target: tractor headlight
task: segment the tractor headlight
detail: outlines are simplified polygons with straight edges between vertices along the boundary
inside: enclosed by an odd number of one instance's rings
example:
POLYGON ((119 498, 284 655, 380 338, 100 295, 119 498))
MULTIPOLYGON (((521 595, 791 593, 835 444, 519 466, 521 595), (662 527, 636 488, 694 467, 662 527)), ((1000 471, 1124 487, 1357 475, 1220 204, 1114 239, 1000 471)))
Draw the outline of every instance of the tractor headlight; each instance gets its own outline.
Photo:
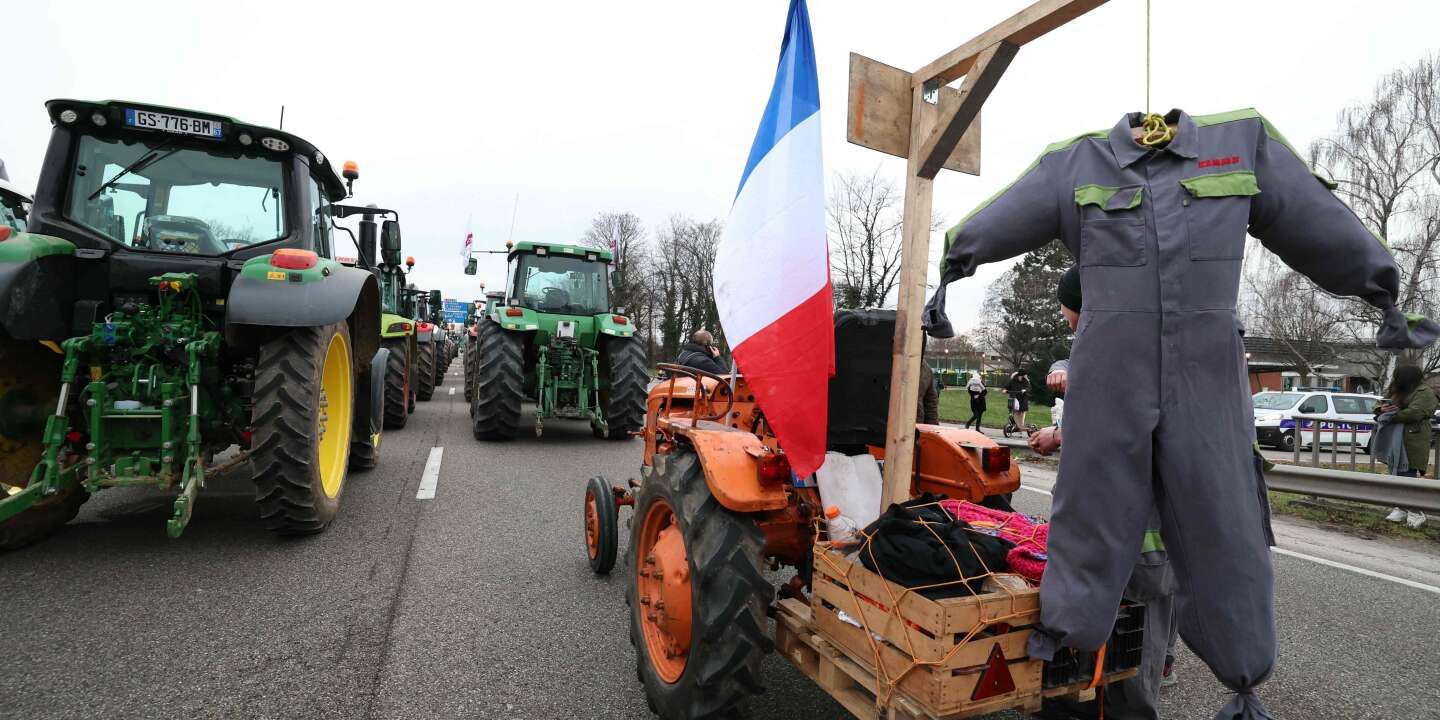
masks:
POLYGON ((69 124, 73 123, 78 119, 78 115, 74 109, 66 109, 59 114, 59 119, 64 123, 69 124))

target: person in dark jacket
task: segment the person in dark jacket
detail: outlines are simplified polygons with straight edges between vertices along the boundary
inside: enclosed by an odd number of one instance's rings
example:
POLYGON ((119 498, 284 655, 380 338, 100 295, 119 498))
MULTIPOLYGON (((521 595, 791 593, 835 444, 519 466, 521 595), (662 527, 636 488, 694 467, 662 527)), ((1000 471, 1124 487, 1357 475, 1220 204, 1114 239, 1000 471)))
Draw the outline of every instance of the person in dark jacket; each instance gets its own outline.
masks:
POLYGON ((970 399, 970 406, 972 417, 966 421, 965 427, 970 428, 973 422, 974 429, 982 430, 981 422, 986 409, 986 396, 988 391, 979 372, 972 374, 966 386, 970 399))
MULTIPOLYGON (((1431 420, 1437 409, 1437 397, 1435 391, 1424 383, 1423 369, 1415 365, 1406 364, 1397 367, 1384 402, 1378 409, 1378 414, 1394 413, 1389 420, 1402 426, 1403 449, 1406 470, 1390 470, 1401 476, 1420 477, 1432 474, 1428 466, 1433 432, 1431 420)), ((1425 522, 1426 518, 1423 512, 1402 509, 1397 507, 1386 518, 1393 522, 1404 521, 1416 529, 1425 522)))
POLYGON ((1028 407, 1030 388, 1030 381, 1027 373, 1022 369, 1017 369, 1011 375, 1005 387, 1010 402, 1007 407, 1015 427, 1023 431, 1025 427, 1025 419, 1028 407))
POLYGON ((920 371, 921 391, 917 407, 916 423, 921 424, 938 425, 940 421, 938 408, 939 388, 936 382, 933 370, 922 359, 920 371))
POLYGON ((718 361, 719 349, 714 346, 713 334, 705 330, 698 330, 691 337, 691 341, 682 345, 674 363, 717 375, 727 374, 728 370, 718 361))

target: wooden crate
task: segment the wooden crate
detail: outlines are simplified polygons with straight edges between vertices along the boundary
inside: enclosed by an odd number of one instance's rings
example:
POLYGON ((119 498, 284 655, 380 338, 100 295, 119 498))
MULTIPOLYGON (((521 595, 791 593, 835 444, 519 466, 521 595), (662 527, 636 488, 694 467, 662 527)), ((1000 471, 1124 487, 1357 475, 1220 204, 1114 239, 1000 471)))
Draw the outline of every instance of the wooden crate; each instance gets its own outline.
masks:
MULTIPOLYGON (((1043 662, 1026 657, 1025 645, 1039 616, 1038 591, 1016 575, 996 575, 982 595, 932 600, 887 581, 844 556, 817 544, 810 606, 791 599, 780 603, 776 629, 777 648, 859 718, 953 720, 1009 709, 1037 711, 1044 696, 1085 694, 1085 683, 1042 690, 1043 662), (1015 690, 978 700, 971 700, 997 646, 1006 659, 1015 690), (866 627, 848 623, 841 613, 866 627)), ((1106 677, 1109 682, 1132 675, 1131 671, 1106 677)))

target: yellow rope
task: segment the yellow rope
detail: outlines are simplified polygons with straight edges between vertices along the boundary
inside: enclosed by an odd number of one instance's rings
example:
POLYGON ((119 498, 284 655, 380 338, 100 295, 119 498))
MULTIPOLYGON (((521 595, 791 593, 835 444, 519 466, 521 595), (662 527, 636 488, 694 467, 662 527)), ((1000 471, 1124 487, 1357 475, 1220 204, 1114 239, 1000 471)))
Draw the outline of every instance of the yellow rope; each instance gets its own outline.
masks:
POLYGON ((1142 121, 1142 133, 1139 143, 1147 147, 1161 145, 1173 139, 1175 135, 1175 128, 1167 124, 1163 117, 1154 113, 1148 113, 1142 121))
POLYGON ((1145 105, 1147 113, 1142 122, 1143 131, 1139 141, 1141 145, 1151 147, 1165 144, 1173 139, 1175 135, 1175 130, 1167 124, 1162 116, 1150 111, 1151 93, 1151 4, 1150 0, 1146 0, 1146 40, 1145 63, 1145 105))

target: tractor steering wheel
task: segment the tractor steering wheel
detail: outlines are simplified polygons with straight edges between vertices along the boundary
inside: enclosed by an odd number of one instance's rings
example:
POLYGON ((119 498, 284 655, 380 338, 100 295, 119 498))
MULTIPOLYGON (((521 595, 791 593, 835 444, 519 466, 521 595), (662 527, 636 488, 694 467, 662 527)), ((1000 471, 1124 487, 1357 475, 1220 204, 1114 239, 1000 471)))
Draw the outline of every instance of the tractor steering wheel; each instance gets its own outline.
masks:
POLYGON ((568 291, 558 287, 545 287, 543 290, 543 296, 541 302, 542 308, 551 311, 558 310, 568 305, 570 301, 570 297, 568 291))

